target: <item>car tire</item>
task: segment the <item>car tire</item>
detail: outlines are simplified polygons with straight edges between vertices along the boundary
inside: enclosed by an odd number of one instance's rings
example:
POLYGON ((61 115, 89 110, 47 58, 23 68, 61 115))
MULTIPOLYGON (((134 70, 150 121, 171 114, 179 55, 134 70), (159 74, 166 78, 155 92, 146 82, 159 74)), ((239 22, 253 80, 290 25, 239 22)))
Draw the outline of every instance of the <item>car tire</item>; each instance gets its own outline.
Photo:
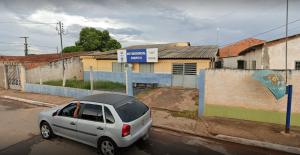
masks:
POLYGON ((119 151, 119 149, 117 145, 116 145, 114 141, 109 138, 104 137, 106 138, 101 138, 98 143, 98 147, 97 150, 99 154, 104 155, 118 155, 119 151))
POLYGON ((53 136, 54 135, 52 129, 48 123, 47 122, 43 122, 40 127, 40 132, 43 139, 51 139, 53 136))

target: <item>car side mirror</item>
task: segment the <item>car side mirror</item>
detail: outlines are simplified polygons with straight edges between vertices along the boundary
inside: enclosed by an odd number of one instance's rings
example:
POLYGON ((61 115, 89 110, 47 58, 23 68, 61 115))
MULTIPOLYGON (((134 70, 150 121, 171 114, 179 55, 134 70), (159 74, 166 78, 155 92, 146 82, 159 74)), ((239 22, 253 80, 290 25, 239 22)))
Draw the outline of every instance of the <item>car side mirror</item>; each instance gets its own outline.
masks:
POLYGON ((58 113, 59 109, 55 111, 52 115, 53 117, 57 115, 58 115, 58 113))

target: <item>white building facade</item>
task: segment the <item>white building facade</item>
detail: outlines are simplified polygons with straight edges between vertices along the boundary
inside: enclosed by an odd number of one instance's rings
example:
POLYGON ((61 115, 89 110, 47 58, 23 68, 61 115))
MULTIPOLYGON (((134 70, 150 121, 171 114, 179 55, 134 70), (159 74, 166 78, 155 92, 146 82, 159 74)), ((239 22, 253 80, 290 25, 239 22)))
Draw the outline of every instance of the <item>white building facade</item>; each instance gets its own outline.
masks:
MULTIPOLYGON (((285 70, 285 39, 281 38, 276 40, 270 41, 260 45, 254 46, 243 51, 239 55, 234 57, 230 57, 222 58, 223 68, 242 69, 264 69, 285 70)), ((288 45, 287 64, 287 68, 291 70, 300 70, 300 34, 298 35, 290 36, 288 40, 288 45)))

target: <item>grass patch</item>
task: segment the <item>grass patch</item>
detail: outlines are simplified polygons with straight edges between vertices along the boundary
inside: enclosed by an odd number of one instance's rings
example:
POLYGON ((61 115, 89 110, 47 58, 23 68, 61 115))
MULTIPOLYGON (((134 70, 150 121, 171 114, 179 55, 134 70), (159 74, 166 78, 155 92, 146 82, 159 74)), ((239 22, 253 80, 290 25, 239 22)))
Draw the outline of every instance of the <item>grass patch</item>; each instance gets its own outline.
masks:
MULTIPOLYGON (((215 116, 219 117, 230 118, 253 121, 271 123, 280 124, 284 125, 285 123, 286 115, 284 112, 280 112, 263 110, 250 109, 238 107, 234 107, 215 105, 205 105, 205 111, 204 115, 207 116, 215 116)), ((197 110, 193 111, 190 111, 187 110, 183 111, 171 111, 170 114, 174 117, 182 117, 192 119, 197 119, 197 114, 198 116, 197 110)), ((300 126, 300 114, 298 113, 293 113, 291 119, 291 125, 296 126, 300 126)))
MULTIPOLYGON (((102 90, 123 90, 127 87, 124 84, 116 82, 106 81, 94 81, 94 89, 97 90, 97 89, 102 90)), ((66 87, 76 88, 85 89, 90 89, 90 83, 89 81, 77 80, 66 80, 66 87)), ((49 81, 42 83, 46 85, 58 86, 62 86, 62 80, 57 80, 53 81, 49 81)))
MULTIPOLYGON (((285 124, 285 122, 286 114, 282 112, 271 111, 261 110, 250 109, 238 107, 221 106, 217 105, 205 105, 205 116, 214 116, 231 118, 247 120, 262 122, 272 123, 281 124, 285 124)), ((298 113, 293 113, 291 119, 291 125, 298 126, 300 126, 300 114, 298 113)))
POLYGON ((185 110, 183 111, 171 111, 170 114, 174 117, 182 117, 192 119, 197 119, 197 111, 191 111, 185 110))

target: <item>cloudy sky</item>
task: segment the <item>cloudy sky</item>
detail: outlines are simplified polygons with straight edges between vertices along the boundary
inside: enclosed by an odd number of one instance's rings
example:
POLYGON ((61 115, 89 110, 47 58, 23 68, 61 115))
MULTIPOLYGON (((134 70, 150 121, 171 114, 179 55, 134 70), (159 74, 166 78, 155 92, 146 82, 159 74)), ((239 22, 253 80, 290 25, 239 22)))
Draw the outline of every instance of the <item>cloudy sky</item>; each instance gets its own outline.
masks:
MULTIPOLYGON (((65 33, 63 37, 63 42, 64 46, 68 46, 73 45, 78 38, 81 27, 94 27, 101 30, 107 29, 114 38, 121 42, 123 47, 140 44, 165 43, 172 42, 189 41, 193 45, 216 44, 222 46, 252 36, 262 39, 270 40, 284 36, 285 31, 284 27, 277 29, 267 33, 261 33, 285 24, 285 14, 286 0, 56 0, 55 0, 0 0, 0 55, 23 55, 24 39, 18 38, 24 36, 28 36, 29 49, 29 53, 33 54, 44 53, 51 53, 56 52, 57 46, 60 47, 58 35, 56 29, 58 21, 62 21, 64 25, 65 33)), ((289 27, 290 34, 300 33, 300 0, 289 0, 289 20, 291 23, 289 27)))

